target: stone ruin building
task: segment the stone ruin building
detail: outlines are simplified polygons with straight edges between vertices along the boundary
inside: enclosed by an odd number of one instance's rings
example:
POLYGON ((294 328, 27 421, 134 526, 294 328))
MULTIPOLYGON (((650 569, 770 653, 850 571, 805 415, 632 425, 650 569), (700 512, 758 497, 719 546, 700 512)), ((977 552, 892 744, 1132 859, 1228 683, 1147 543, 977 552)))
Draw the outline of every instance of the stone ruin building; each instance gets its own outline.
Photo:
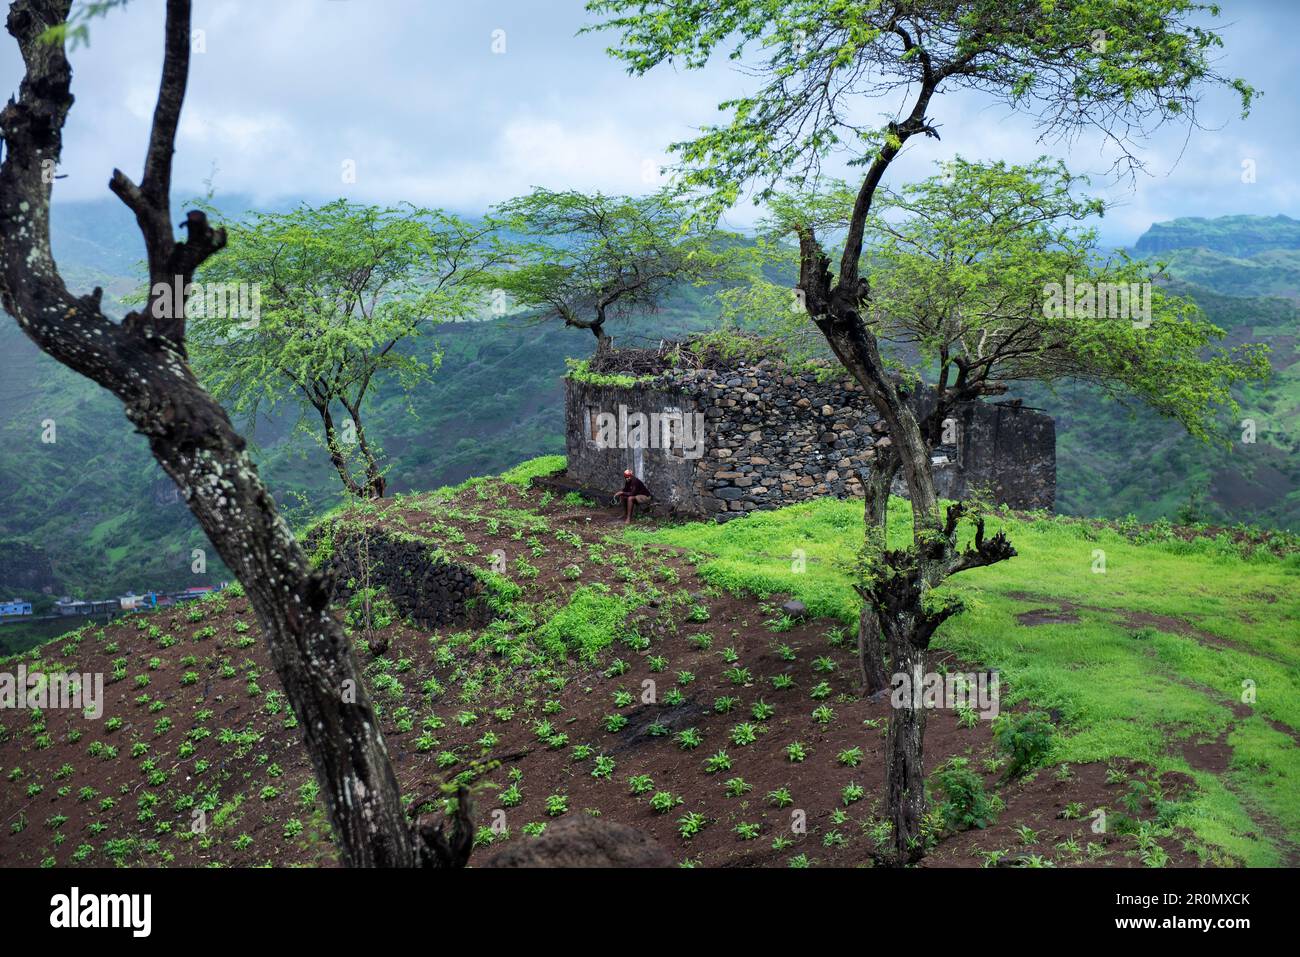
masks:
MULTIPOLYGON (((567 470, 550 482, 556 489, 577 489, 603 503, 621 486, 623 469, 631 468, 655 494, 654 514, 725 520, 756 510, 776 508, 824 496, 862 496, 859 473, 869 467, 874 448, 887 431, 859 385, 849 377, 795 371, 773 358, 683 362, 662 347, 658 350, 608 350, 598 354, 584 371, 565 379, 567 470)), ((932 451, 939 495, 956 500, 979 488, 988 491, 994 501, 1018 509, 1053 509, 1056 479, 1054 419, 1015 402, 974 402, 962 404, 954 415, 953 442, 932 451)))

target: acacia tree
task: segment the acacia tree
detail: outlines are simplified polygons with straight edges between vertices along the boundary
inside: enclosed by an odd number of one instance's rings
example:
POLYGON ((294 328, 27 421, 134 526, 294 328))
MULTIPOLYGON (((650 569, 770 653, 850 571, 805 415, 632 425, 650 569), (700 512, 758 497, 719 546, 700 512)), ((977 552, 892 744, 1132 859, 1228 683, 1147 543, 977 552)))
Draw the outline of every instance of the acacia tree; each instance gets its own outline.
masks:
MULTIPOLYGON (((1222 38, 1201 23, 1218 13, 1215 7, 1190 0, 1059 0, 1050 4, 1010 0, 589 0, 587 9, 606 18, 588 29, 618 31, 621 42, 610 51, 638 75, 668 60, 692 68, 704 65, 721 46, 742 62, 754 46, 762 51, 745 63, 763 82, 756 92, 722 104, 732 119, 674 147, 682 159, 679 183, 702 192, 707 210, 718 213, 735 203, 746 186, 756 184, 760 201, 781 184, 805 185, 819 177, 823 161, 837 152, 862 169, 835 271, 822 234, 810 223, 794 223, 799 243, 799 287, 807 315, 886 422, 912 507, 913 533, 910 547, 880 552, 867 595, 877 615, 896 672, 923 672, 924 654, 937 627, 960 609, 960 603, 934 592, 952 574, 1005 560, 1015 553, 1002 532, 988 539, 978 517, 970 545, 959 545, 961 502, 942 510, 935 491, 928 442, 903 386, 891 377, 868 319, 872 290, 861 252, 876 193, 890 165, 913 137, 940 135, 929 113, 939 91, 967 89, 1037 118, 1043 136, 1070 139, 1085 131, 1099 132, 1116 152, 1118 166, 1131 170, 1142 165, 1136 152, 1145 134, 1169 121, 1195 123, 1198 100, 1207 86, 1230 85, 1247 113, 1255 91, 1246 82, 1219 75, 1211 59, 1222 38), (889 118, 879 127, 861 119, 865 99, 886 101, 889 118)), ((893 711, 888 734, 888 793, 895 863, 914 861, 923 852, 920 827, 924 801, 923 712, 908 706, 893 711)))
POLYGON ((598 351, 609 346, 606 322, 657 310, 673 288, 682 283, 706 283, 725 277, 729 259, 718 245, 719 236, 711 229, 701 228, 699 220, 666 190, 638 197, 540 189, 501 204, 493 209, 493 222, 512 237, 510 267, 495 273, 492 282, 520 305, 537 311, 539 321, 561 319, 565 326, 590 330, 596 339, 598 351))
MULTIPOLYGON (((1213 345, 1225 335, 1189 300, 1167 294, 1157 283, 1160 264, 1100 255, 1095 230, 1080 225, 1105 211, 1102 201, 1076 195, 1076 187, 1087 180, 1071 175, 1063 163, 1043 158, 1026 166, 970 163, 958 156, 940 174, 881 195, 867 229, 864 256, 873 277, 868 326, 890 353, 915 363, 899 370, 909 383, 925 382, 924 401, 913 403, 925 443, 933 450, 957 430, 951 417, 960 404, 1003 394, 1016 382, 1086 381, 1120 402, 1135 401, 1182 424, 1196 439, 1210 441, 1216 408, 1235 408, 1230 389, 1238 381, 1267 374, 1266 347, 1251 344, 1225 350, 1213 345), (1053 303, 1049 290, 1065 291, 1067 278, 1081 294, 1072 302, 1053 303)), ((886 656, 876 612, 867 594, 875 563, 887 540, 887 497, 900 463, 889 441, 881 441, 862 481, 866 491, 863 602, 859 628, 860 672, 868 693, 887 687, 886 656)), ((848 225, 853 195, 844 182, 830 181, 817 193, 796 192, 774 195, 765 233, 779 239, 814 218, 829 234, 848 225)), ((744 318, 766 338, 806 348, 807 319, 762 306, 744 318)), ((746 305, 778 302, 790 292, 773 280, 753 284, 741 301, 746 305)), ((799 249, 778 242, 774 260, 796 261, 799 249)))
POLYGON ((382 497, 387 486, 379 454, 362 420, 369 388, 378 378, 395 377, 405 391, 434 375, 442 355, 434 346, 426 357, 413 350, 413 342, 437 323, 473 319, 483 308, 480 279, 502 256, 489 227, 474 224, 442 211, 412 207, 384 208, 338 200, 317 208, 305 205, 287 213, 261 214, 229 227, 226 253, 204 264, 193 302, 202 305, 204 293, 244 283, 258 292, 255 318, 232 309, 204 310, 189 323, 195 370, 212 395, 252 425, 259 413, 287 397, 297 402, 303 415, 314 413, 323 431, 322 442, 346 490, 359 497, 382 497), (360 460, 361 475, 353 476, 352 451, 360 460), (340 423, 334 416, 339 405, 349 417, 340 423))
POLYGON ((101 289, 77 297, 65 286, 50 250, 50 203, 53 175, 61 156, 63 124, 73 103, 70 67, 63 44, 72 0, 12 0, 6 25, 19 47, 26 70, 17 96, 0 111, 4 156, 0 169, 0 302, 43 352, 114 393, 164 471, 178 484, 192 513, 245 589, 268 642, 271 659, 297 717, 344 860, 354 866, 408 866, 464 863, 472 838, 465 813, 450 840, 429 822, 413 829, 404 812, 398 785, 362 676, 342 628, 329 613, 327 581, 313 569, 281 516, 224 409, 200 386, 187 361, 184 297, 167 302, 167 289, 190 282, 197 267, 225 246, 226 233, 212 228, 201 210, 188 215, 186 240, 176 243, 170 201, 172 155, 188 77, 191 27, 190 0, 167 0, 161 82, 140 182, 115 169, 108 187, 134 212, 144 242, 151 290, 147 305, 114 323, 101 311, 101 289))

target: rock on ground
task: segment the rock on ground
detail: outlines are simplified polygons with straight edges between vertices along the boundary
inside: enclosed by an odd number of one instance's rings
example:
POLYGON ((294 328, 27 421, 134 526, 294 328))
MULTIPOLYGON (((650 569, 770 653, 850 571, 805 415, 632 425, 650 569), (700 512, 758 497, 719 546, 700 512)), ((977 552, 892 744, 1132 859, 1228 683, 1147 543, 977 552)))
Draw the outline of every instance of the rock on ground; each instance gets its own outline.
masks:
POLYGON ((521 837, 490 858, 482 866, 495 868, 624 867, 670 867, 674 863, 666 851, 647 834, 628 826, 583 815, 550 824, 540 837, 521 837))

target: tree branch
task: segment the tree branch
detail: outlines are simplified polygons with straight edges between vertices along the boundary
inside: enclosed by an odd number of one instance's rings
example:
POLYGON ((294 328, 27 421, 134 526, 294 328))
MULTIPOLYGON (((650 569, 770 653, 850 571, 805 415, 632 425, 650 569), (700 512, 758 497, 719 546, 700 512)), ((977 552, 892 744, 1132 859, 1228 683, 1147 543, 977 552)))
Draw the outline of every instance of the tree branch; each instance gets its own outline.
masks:
MULTIPOLYGON (((902 124, 889 124, 889 137, 870 166, 856 197, 841 259, 839 287, 844 293, 852 295, 858 292, 859 265, 863 244, 865 226, 877 188, 888 167, 910 137, 919 132, 937 136, 933 129, 925 123, 925 114, 937 83, 931 76, 930 81, 924 82, 912 109, 902 124)), ((861 290, 860 298, 865 298, 865 290, 861 290)))
POLYGON ((184 298, 186 289, 200 264, 227 243, 224 229, 212 229, 202 211, 191 211, 181 226, 188 231, 186 242, 176 244, 171 223, 170 190, 175 139, 186 88, 190 53, 191 13, 190 0, 168 0, 166 9, 164 65, 144 165, 144 175, 138 186, 121 169, 114 169, 108 188, 134 213, 145 243, 151 290, 144 310, 127 314, 122 326, 131 333, 158 335, 184 356, 185 321, 184 298))
POLYGON ((992 539, 985 540, 985 519, 981 516, 975 519, 976 533, 973 545, 962 551, 953 555, 947 566, 946 574, 950 576, 973 568, 988 566, 1014 557, 1018 554, 1007 538, 1004 531, 997 532, 992 539))

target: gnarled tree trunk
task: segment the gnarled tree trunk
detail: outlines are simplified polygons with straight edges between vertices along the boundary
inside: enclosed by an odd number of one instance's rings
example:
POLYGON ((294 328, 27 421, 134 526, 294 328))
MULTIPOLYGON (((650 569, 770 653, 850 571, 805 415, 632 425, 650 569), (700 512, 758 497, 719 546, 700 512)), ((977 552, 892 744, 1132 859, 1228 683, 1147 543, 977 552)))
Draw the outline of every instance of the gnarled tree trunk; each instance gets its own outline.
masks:
MULTIPOLYGON (((892 863, 902 865, 914 863, 924 855, 922 824, 925 812, 925 781, 923 745, 927 711, 912 698, 893 710, 887 733, 887 806, 892 828, 892 863)), ((914 644, 907 632, 907 624, 885 621, 894 674, 906 676, 905 688, 910 696, 920 696, 926 668, 925 650, 914 644)))
MULTIPOLYGON (((892 450, 877 443, 877 452, 871 468, 862 473, 860 477, 864 492, 864 546, 886 548, 888 540, 888 505, 891 485, 898 469, 898 461, 892 450)), ((864 694, 876 694, 888 686, 885 640, 877 612, 865 591, 858 589, 863 601, 860 611, 857 643, 859 663, 859 676, 864 694)))
MULTIPOLYGON (((869 304, 869 283, 859 275, 864 228, 874 194, 887 168, 909 137, 929 129, 923 117, 937 81, 927 74, 908 118, 890 127, 893 134, 870 165, 857 196, 836 280, 831 276, 830 263, 811 228, 799 226, 800 280, 806 311, 840 361, 861 386, 887 426, 892 449, 908 489, 913 518, 913 546, 892 552, 881 542, 881 559, 891 572, 875 582, 864 583, 865 595, 884 634, 894 673, 924 666, 924 652, 937 625, 960 609, 954 602, 926 611, 926 595, 957 571, 1003 560, 1015 553, 1002 534, 985 543, 982 520, 978 522, 975 548, 958 553, 956 538, 961 505, 951 506, 945 516, 940 514, 926 434, 899 386, 888 374, 875 337, 862 317, 869 304)), ((924 811, 923 717, 909 697, 891 712, 887 769, 889 811, 894 827, 894 863, 901 865, 915 861, 924 851, 920 827, 924 811)))
POLYGON ((113 392, 163 468, 179 486, 192 513, 244 587, 268 641, 271 658, 297 717, 346 863, 356 866, 405 866, 464 863, 471 839, 463 803, 456 836, 448 842, 437 828, 414 830, 406 820, 394 771, 350 644, 327 608, 327 588, 284 523, 224 410, 200 386, 186 362, 183 296, 164 297, 159 286, 188 283, 199 265, 225 244, 224 232, 210 228, 201 212, 188 215, 186 242, 175 243, 169 199, 172 153, 187 79, 190 44, 190 0, 167 0, 164 68, 141 184, 114 170, 111 188, 135 214, 145 242, 152 290, 147 307, 115 324, 100 311, 100 289, 78 299, 69 292, 51 257, 49 237, 50 173, 60 159, 62 126, 72 104, 71 71, 62 44, 42 41, 43 31, 67 21, 71 0, 13 0, 6 25, 20 47, 26 70, 19 94, 0 114, 6 156, 0 168, 0 299, 25 332, 45 353, 113 392))
POLYGON ((362 496, 368 498, 383 498, 386 490, 386 481, 376 456, 370 446, 360 416, 361 401, 359 398, 355 404, 351 404, 344 399, 343 403, 351 417, 356 430, 358 446, 364 460, 366 483, 362 489, 362 496))

